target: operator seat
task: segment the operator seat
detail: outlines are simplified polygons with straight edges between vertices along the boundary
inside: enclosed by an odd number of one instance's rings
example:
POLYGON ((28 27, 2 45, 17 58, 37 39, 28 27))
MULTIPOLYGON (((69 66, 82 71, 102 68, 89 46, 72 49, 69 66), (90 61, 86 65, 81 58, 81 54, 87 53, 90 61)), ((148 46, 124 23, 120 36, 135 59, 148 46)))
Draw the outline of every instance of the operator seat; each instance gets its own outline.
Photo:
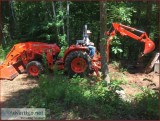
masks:
POLYGON ((85 44, 84 40, 76 40, 76 45, 84 45, 85 44))

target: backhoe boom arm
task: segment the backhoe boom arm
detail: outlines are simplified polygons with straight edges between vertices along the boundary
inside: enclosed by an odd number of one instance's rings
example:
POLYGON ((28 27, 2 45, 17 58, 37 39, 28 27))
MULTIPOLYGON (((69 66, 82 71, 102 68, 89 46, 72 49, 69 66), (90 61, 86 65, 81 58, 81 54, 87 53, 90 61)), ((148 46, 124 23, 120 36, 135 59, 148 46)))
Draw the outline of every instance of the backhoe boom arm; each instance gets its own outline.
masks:
POLYGON ((109 38, 107 38, 107 45, 106 50, 107 48, 106 52, 107 50, 108 62, 109 60, 109 47, 111 42, 113 38, 116 34, 118 32, 123 36, 128 36, 138 41, 143 42, 144 42, 145 45, 144 50, 142 54, 142 56, 149 53, 154 50, 155 46, 154 42, 150 39, 146 33, 146 32, 139 30, 138 30, 135 28, 130 27, 125 25, 116 23, 112 23, 113 29, 113 31, 109 32, 110 31, 106 32, 106 35, 109 35, 109 38), (130 31, 135 31, 140 33, 141 35, 139 36, 135 34, 132 32, 130 31))

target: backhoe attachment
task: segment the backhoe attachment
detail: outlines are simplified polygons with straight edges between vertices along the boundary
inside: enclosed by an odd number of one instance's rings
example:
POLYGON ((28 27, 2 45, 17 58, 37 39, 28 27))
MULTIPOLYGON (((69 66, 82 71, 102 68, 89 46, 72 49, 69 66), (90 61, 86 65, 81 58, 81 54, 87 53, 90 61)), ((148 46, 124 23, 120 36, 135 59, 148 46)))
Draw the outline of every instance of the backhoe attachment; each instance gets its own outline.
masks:
POLYGON ((111 42, 113 38, 116 34, 118 32, 123 36, 128 36, 136 40, 144 43, 144 50, 141 56, 145 56, 144 55, 149 53, 153 51, 155 49, 155 45, 153 41, 147 36, 146 32, 139 30, 136 29, 131 27, 116 23, 112 23, 112 25, 113 29, 108 31, 107 33, 106 31, 106 35, 109 36, 106 41, 107 41, 107 46, 106 48, 108 59, 107 61, 109 61, 109 47, 111 42), (132 31, 140 33, 141 35, 139 36, 133 33, 132 31))

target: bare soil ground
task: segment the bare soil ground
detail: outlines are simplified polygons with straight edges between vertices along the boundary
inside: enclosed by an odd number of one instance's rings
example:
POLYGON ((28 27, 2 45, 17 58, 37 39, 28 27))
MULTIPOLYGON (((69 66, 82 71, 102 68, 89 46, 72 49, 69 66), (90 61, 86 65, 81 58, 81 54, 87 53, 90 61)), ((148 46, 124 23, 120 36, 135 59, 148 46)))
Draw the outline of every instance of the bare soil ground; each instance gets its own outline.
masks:
MULTIPOLYGON (((21 74, 18 76, 13 80, 12 81, 8 80, 2 80, 0 81, 1 97, 1 107, 5 107, 6 108, 8 107, 12 108, 25 107, 27 104, 29 99, 28 94, 32 92, 32 88, 38 86, 37 81, 37 79, 27 77, 27 74, 21 74)), ((109 68, 110 72, 113 74, 121 74, 116 77, 117 78, 122 78, 118 76, 124 75, 126 80, 127 84, 122 85, 122 87, 127 95, 133 96, 142 91, 139 89, 144 86, 145 87, 146 87, 157 90, 159 89, 159 74, 152 72, 148 74, 144 74, 140 73, 131 74, 126 71, 122 72, 118 72, 118 70, 111 64, 110 63, 109 68)))
POLYGON ((145 87, 155 90, 159 91, 157 90, 160 89, 159 86, 160 78, 160 74, 152 72, 148 74, 140 73, 141 72, 132 74, 126 71, 122 72, 118 72, 118 70, 114 68, 115 67, 111 64, 110 63, 109 68, 110 72, 113 73, 119 73, 125 76, 124 78, 125 78, 127 82, 128 83, 120 86, 124 89, 124 92, 128 95, 134 96, 135 95, 141 92, 141 89, 139 88, 145 87))
POLYGON ((1 94, 1 107, 10 108, 14 108, 23 107, 27 104, 28 100, 28 97, 27 97, 29 93, 31 93, 32 88, 36 87, 38 84, 37 85, 37 80, 32 78, 27 77, 27 74, 21 74, 18 76, 13 80, 12 81, 8 80, 1 80, 0 84, 1 94))

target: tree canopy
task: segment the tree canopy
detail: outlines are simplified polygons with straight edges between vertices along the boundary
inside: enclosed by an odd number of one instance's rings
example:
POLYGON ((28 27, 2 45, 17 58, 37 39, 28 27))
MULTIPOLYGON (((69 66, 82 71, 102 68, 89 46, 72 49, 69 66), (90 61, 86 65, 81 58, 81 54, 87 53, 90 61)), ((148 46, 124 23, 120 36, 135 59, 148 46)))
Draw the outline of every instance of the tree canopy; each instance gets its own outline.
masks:
MULTIPOLYGON (((86 1, 79 2, 73 1, 64 2, 62 1, 31 1, 33 2, 25 1, 16 1, 12 0, 10 1, 2 1, 2 31, 3 35, 2 42, 4 46, 15 43, 29 41, 40 41, 50 43, 57 43, 61 46, 66 46, 68 42, 69 45, 75 43, 75 40, 82 39, 83 31, 83 27, 86 23, 92 32, 91 39, 99 50, 100 34, 100 1, 92 1, 94 2, 86 1)), ((113 22, 117 22, 134 27, 138 29, 146 31, 152 40, 158 45, 158 21, 157 17, 158 13, 158 6, 157 2, 147 2, 143 1, 139 2, 119 1, 114 2, 105 2, 106 20, 105 18, 106 25, 106 32, 110 27, 113 22)), ((136 59, 137 55, 141 51, 143 47, 142 43, 138 43, 130 38, 125 38, 120 36, 116 36, 112 44, 111 49, 111 58, 116 59, 124 58, 129 59, 129 58, 136 59)))

